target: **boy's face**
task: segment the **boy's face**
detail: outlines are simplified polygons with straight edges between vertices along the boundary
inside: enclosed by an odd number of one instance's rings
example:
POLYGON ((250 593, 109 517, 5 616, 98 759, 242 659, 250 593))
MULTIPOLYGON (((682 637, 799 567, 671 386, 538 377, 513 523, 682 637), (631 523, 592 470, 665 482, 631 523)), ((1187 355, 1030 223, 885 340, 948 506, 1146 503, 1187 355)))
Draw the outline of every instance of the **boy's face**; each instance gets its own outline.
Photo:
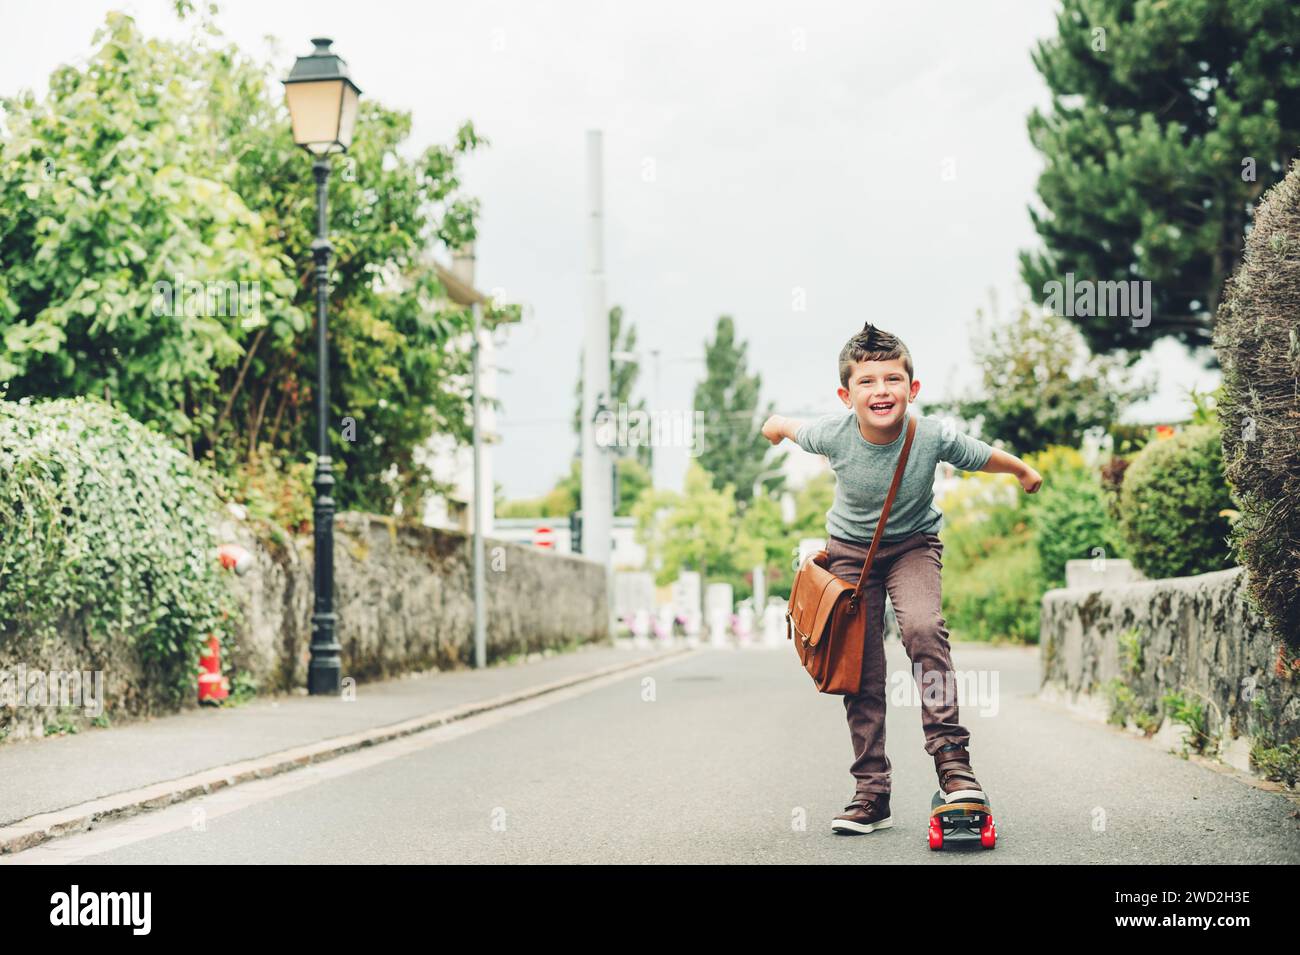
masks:
POLYGON ((848 380, 848 388, 840 387, 836 392, 846 407, 851 408, 864 424, 879 429, 888 429, 904 420, 910 400, 914 399, 920 388, 920 380, 910 379, 901 358, 881 361, 865 361, 855 362, 848 380))

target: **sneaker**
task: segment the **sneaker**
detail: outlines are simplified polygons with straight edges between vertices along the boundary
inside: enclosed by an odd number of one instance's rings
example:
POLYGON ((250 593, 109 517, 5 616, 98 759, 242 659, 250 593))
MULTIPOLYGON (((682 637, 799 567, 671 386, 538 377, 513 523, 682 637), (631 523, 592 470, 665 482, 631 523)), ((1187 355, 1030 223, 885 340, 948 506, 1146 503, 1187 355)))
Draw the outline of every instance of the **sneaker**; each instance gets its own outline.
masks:
POLYGON ((844 813, 834 818, 831 827, 833 831, 851 833, 868 833, 878 829, 888 828, 893 826, 889 808, 889 794, 867 793, 855 797, 854 801, 847 806, 844 813))
POLYGON ((968 750, 960 744, 950 743, 940 748, 934 755, 939 784, 946 803, 957 802, 968 799, 986 800, 987 797, 970 767, 968 750))

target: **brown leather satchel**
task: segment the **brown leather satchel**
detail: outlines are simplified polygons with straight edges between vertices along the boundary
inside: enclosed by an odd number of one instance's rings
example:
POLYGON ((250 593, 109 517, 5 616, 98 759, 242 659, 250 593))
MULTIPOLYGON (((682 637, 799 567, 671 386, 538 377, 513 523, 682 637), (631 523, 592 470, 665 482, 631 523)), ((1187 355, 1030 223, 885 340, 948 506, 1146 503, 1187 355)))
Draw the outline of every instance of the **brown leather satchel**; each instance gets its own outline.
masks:
POLYGON ((827 550, 821 550, 804 561, 795 575, 787 612, 787 639, 791 639, 791 630, 799 636, 794 645, 802 663, 813 679, 819 692, 849 696, 859 692, 868 613, 860 599, 906 464, 917 426, 915 417, 909 414, 906 437, 887 496, 856 586, 829 572, 827 550))

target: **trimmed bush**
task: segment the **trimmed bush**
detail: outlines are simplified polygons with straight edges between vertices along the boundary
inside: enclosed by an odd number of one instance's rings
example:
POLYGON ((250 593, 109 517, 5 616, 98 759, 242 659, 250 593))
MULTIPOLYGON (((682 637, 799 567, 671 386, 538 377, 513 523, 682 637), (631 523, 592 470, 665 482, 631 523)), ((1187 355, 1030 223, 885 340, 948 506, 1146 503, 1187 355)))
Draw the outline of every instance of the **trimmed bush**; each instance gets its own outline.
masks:
POLYGON ((0 626, 44 639, 121 640, 128 642, 172 703, 194 694, 198 653, 210 633, 229 635, 236 607, 219 572, 212 526, 220 504, 204 468, 171 446, 162 436, 98 399, 77 398, 36 402, 0 402, 0 626), (70 621, 76 621, 76 633, 66 633, 70 621))
POLYGON ((1219 408, 1226 473, 1242 515, 1233 528, 1233 548, 1247 571, 1247 594, 1275 631, 1293 644, 1300 640, 1300 470, 1300 264, 1300 162, 1296 162, 1286 177, 1266 194, 1256 210, 1253 228, 1246 238, 1242 264, 1227 284, 1216 318, 1214 345, 1223 370, 1223 399, 1219 408))
POLYGON ((1133 459, 1124 476, 1120 494, 1120 525, 1128 553, 1135 566, 1150 578, 1187 576, 1224 569, 1230 565, 1229 520, 1220 513, 1233 507, 1223 472, 1221 446, 1218 429, 1200 424, 1183 430, 1171 437, 1150 442, 1133 459))
POLYGON ((1099 473, 1088 465, 1080 452, 1072 448, 1056 446, 1026 457, 1027 462, 1044 476, 1044 484, 1037 494, 1022 499, 1031 519, 1044 585, 1048 588, 1065 586, 1065 563, 1071 559, 1087 559, 1095 556, 1094 551, 1100 547, 1105 557, 1119 557, 1122 547, 1117 525, 1109 515, 1099 473))
POLYGON ((1124 549, 1117 527, 1108 513, 1105 492, 1094 476, 1078 477, 1071 475, 1044 485, 1034 502, 1033 515, 1036 542, 1045 583, 1050 588, 1064 586, 1066 561, 1073 559, 1087 559, 1096 556, 1094 552, 1100 549, 1102 557, 1122 557, 1124 549))

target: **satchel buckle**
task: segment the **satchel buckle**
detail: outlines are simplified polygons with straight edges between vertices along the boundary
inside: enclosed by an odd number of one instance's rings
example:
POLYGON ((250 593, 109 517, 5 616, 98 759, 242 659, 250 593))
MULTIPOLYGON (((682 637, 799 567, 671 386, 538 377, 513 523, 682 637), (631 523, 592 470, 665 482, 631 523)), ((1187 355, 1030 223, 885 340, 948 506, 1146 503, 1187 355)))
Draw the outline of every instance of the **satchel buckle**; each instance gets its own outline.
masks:
POLYGON ((800 631, 791 613, 787 609, 786 616, 787 620, 794 632, 799 636, 804 647, 809 647, 810 635, 800 631))

